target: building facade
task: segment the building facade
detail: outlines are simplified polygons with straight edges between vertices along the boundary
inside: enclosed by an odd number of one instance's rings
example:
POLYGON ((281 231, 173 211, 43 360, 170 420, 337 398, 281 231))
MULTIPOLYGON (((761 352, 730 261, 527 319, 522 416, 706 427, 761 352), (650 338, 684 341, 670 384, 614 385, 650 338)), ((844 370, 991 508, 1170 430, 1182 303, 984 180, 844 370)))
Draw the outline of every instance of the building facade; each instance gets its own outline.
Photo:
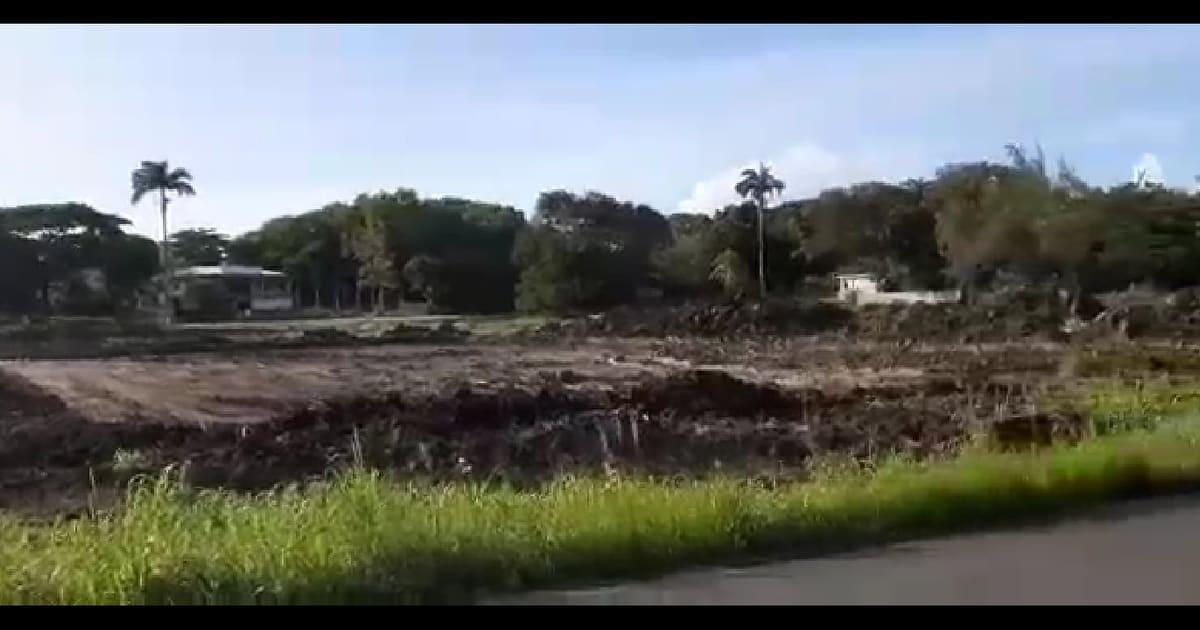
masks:
POLYGON ((260 313, 275 313, 293 310, 295 305, 290 281, 284 273, 251 266, 231 265, 215 266, 197 266, 180 269, 173 272, 170 296, 175 313, 183 315, 204 313, 218 317, 228 314, 234 316, 247 316, 260 313))

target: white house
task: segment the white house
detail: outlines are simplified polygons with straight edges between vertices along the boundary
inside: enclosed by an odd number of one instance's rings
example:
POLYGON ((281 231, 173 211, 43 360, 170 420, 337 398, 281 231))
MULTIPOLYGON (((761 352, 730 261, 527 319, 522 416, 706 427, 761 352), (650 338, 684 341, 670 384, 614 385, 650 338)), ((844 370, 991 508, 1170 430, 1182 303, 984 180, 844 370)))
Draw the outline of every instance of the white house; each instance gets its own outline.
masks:
POLYGON ((872 274, 860 273, 840 273, 834 275, 837 286, 837 294, 839 299, 843 301, 855 301, 858 296, 865 294, 878 294, 878 281, 872 274))
POLYGON ((958 291, 919 291, 891 292, 879 291, 878 280, 874 275, 865 273, 839 273, 834 275, 837 288, 837 296, 840 301, 852 304, 888 304, 941 303, 957 301, 958 291))
POLYGON ((250 266, 234 265, 194 266, 177 270, 172 274, 173 280, 172 295, 177 311, 187 311, 197 308, 197 290, 203 285, 219 285, 233 302, 232 307, 237 312, 274 312, 291 310, 294 306, 290 283, 285 273, 250 266))

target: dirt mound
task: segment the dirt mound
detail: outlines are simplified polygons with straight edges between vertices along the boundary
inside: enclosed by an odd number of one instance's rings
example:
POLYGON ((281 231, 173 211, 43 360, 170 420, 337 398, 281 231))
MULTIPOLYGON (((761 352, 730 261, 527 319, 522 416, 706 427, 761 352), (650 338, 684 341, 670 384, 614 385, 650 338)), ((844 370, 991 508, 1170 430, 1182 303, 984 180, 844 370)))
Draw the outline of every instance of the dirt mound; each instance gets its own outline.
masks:
POLYGON ((1082 415, 1075 413, 1053 414, 1035 414, 1017 415, 992 423, 989 427, 988 437, 993 447, 1006 450, 1018 450, 1036 446, 1047 446, 1058 440, 1074 441, 1083 437, 1087 428, 1087 421, 1082 415))
POLYGON ((971 306, 951 304, 871 305, 861 307, 856 313, 853 331, 856 338, 876 340, 907 338, 927 340, 964 342, 999 341, 1014 339, 1059 340, 1065 338, 1062 328, 1067 313, 1034 300, 1016 300, 1007 304, 991 306, 971 306))
POLYGON ((752 416, 762 412, 778 411, 787 407, 789 402, 778 388, 751 383, 731 376, 724 372, 713 370, 694 370, 674 374, 635 387, 631 393, 630 402, 647 412, 658 413, 668 410, 686 413, 701 413, 714 410, 736 415, 752 416))
POLYGON ((691 336, 722 337, 797 334, 813 334, 841 329, 850 322, 851 312, 837 305, 789 300, 764 302, 730 302, 726 303, 692 302, 678 305, 634 306, 621 306, 608 311, 545 326, 539 333, 557 336, 598 336, 605 335, 639 337, 691 336))
POLYGON ((60 399, 40 389, 25 378, 0 370, 0 416, 7 418, 25 416, 40 416, 49 414, 60 413, 66 411, 66 405, 60 399))
POLYGON ((706 474, 719 469, 801 476, 812 455, 835 452, 865 458, 896 450, 922 455, 951 449, 972 429, 971 418, 988 417, 1011 394, 998 385, 968 385, 951 378, 888 386, 794 389, 743 379, 715 370, 686 370, 603 389, 564 373, 519 387, 506 384, 462 385, 421 392, 385 391, 328 398, 294 406, 258 424, 197 424, 146 419, 117 423, 91 422, 19 378, 0 379, 0 402, 11 414, 0 427, 0 509, 29 501, 28 494, 53 480, 55 497, 72 496, 84 506, 94 484, 115 484, 138 472, 152 472, 171 464, 182 466, 193 484, 260 490, 280 483, 318 478, 356 463, 401 474, 437 478, 504 479, 514 483, 536 483, 563 472, 623 469, 660 474, 706 474))
POLYGON ((1127 340, 1135 338, 1194 338, 1200 336, 1200 288, 1185 288, 1172 292, 1157 292, 1150 290, 1132 290, 1105 296, 1104 307, 1080 322, 1080 339, 1106 339, 1127 340))
POLYGON ((388 342, 445 343, 461 340, 469 335, 468 331, 459 328, 450 322, 443 321, 436 327, 415 326, 399 322, 389 327, 366 334, 356 334, 344 329, 333 327, 326 327, 306 329, 291 344, 302 346, 330 346, 364 344, 382 341, 388 342))
POLYGON ((544 326, 537 334, 552 337, 613 336, 642 337, 700 337, 743 338, 763 336, 827 335, 868 340, 892 340, 917 339, 956 342, 998 341, 1017 339, 1062 340, 1066 335, 1062 329, 1068 317, 1064 307, 1040 294, 1028 292, 1015 294, 993 304, 972 306, 956 304, 870 304, 851 309, 838 304, 791 299, 781 299, 764 302, 712 303, 696 302, 677 305, 623 306, 608 311, 544 326))
POLYGON ((1092 296, 1080 297, 1073 316, 1066 300, 1046 290, 1023 289, 992 293, 978 304, 870 304, 849 308, 838 304, 799 299, 773 299, 766 302, 691 302, 673 305, 628 305, 543 326, 532 334, 537 337, 683 337, 736 339, 769 336, 825 335, 871 341, 918 340, 961 343, 1025 340, 1062 342, 1071 338, 1200 337, 1200 294, 1195 289, 1117 299, 1107 307, 1092 296))

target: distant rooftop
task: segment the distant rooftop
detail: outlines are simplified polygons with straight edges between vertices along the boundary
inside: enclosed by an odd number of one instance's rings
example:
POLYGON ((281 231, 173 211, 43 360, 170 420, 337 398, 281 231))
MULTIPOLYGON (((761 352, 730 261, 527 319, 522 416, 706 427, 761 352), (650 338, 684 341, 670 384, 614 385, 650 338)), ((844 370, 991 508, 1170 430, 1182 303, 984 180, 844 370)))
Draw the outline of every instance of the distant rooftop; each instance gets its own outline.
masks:
POLYGON ((182 268, 174 272, 175 276, 192 277, 215 276, 272 277, 282 277, 287 275, 281 272, 269 270, 255 266, 233 265, 221 265, 217 266, 195 266, 182 268))

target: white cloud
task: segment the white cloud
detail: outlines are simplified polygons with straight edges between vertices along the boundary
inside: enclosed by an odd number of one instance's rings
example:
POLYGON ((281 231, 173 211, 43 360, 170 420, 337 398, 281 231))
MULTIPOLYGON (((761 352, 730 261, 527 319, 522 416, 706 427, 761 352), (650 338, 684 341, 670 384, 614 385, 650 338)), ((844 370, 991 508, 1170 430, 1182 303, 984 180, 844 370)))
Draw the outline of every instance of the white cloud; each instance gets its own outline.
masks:
POLYGON ((1154 183, 1161 184, 1165 182, 1163 169, 1157 156, 1152 153, 1145 153, 1133 167, 1133 181, 1137 181, 1140 173, 1145 173, 1141 180, 1147 183, 1154 183))
MULTIPOLYGON (((803 143, 791 147, 772 159, 764 160, 775 175, 787 185, 779 200, 799 199, 814 196, 826 189, 874 180, 891 181, 904 177, 914 176, 923 169, 924 164, 910 155, 894 156, 890 159, 874 156, 835 153, 815 143, 803 143)), ((689 197, 679 202, 676 208, 677 212, 708 213, 741 200, 733 188, 744 169, 757 166, 757 162, 749 161, 696 183, 689 197)))

